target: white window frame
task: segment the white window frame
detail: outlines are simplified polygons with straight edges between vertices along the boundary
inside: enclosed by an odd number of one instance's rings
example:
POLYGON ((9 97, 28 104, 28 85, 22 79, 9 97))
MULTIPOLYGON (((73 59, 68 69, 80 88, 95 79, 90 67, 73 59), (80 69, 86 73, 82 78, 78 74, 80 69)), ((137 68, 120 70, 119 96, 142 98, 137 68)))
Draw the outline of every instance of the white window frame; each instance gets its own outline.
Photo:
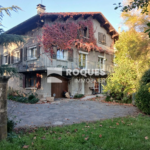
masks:
POLYGON ((33 60, 37 59, 36 55, 37 47, 35 46, 31 47, 30 46, 27 50, 27 60, 33 60), (34 53, 32 58, 31 55, 31 50, 34 50, 33 54, 34 53))
POLYGON ((13 55, 14 63, 18 63, 20 60, 20 51, 18 50, 14 52, 14 57, 13 55), (17 53, 19 53, 18 57, 17 54, 17 53))
POLYGON ((105 57, 103 56, 98 55, 98 59, 101 58, 103 59, 103 68, 101 68, 101 62, 98 61, 98 65, 100 65, 100 67, 98 67, 102 70, 105 70, 105 57))
POLYGON ((3 65, 8 65, 8 54, 4 54, 6 55, 3 55, 3 65), (5 62, 5 57, 7 57, 7 62, 5 62))
MULTIPOLYGON (((83 61, 83 55, 85 55, 85 67, 82 69, 87 69, 87 57, 88 53, 87 52, 79 51, 79 56, 81 54, 82 59, 80 60, 83 61)), ((82 64, 84 63, 82 62, 81 62, 82 64)))

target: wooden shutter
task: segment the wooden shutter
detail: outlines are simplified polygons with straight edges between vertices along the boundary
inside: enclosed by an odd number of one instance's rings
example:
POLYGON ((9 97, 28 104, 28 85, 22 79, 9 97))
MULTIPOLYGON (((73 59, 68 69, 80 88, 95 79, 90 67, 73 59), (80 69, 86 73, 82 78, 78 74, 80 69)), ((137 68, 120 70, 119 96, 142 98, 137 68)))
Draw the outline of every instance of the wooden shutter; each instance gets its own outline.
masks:
POLYGON ((11 56, 11 64, 15 63, 14 62, 14 53, 12 51, 11 56))
POLYGON ((69 49, 68 52, 68 60, 72 62, 73 62, 73 49, 69 49))
POLYGON ((24 50, 24 61, 28 60, 27 59, 27 47, 25 47, 24 50))
POLYGON ((103 33, 98 32, 98 42, 102 44, 103 42, 103 33))
POLYGON ((23 88, 27 87, 25 86, 26 82, 26 78, 24 74, 23 75, 23 88))
POLYGON ((7 59, 9 65, 10 63, 10 52, 8 55, 8 61, 7 59))
POLYGON ((36 82, 37 80, 36 85, 37 89, 40 89, 41 87, 41 74, 37 73, 36 76, 36 82))
POLYGON ((103 44, 106 44, 106 36, 107 35, 103 34, 103 44))
POLYGON ((2 66, 2 59, 3 55, 0 55, 0 66, 2 66))
POLYGON ((36 47, 37 47, 36 56, 38 58, 40 58, 40 43, 38 43, 36 47))
POLYGON ((23 58, 22 54, 23 55, 22 51, 24 50, 22 49, 20 49, 20 62, 22 62, 22 56, 23 58))
POLYGON ((56 59, 57 53, 57 47, 53 47, 53 53, 51 54, 51 58, 56 59))

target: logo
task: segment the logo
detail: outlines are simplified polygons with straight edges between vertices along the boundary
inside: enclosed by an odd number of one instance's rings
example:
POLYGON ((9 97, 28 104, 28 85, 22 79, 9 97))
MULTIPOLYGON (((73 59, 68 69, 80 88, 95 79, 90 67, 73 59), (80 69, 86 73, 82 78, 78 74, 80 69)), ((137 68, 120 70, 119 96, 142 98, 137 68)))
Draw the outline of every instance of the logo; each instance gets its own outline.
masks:
POLYGON ((62 68, 47 68, 47 83, 62 83, 62 81, 56 77, 50 76, 51 75, 58 75, 62 76, 62 68))

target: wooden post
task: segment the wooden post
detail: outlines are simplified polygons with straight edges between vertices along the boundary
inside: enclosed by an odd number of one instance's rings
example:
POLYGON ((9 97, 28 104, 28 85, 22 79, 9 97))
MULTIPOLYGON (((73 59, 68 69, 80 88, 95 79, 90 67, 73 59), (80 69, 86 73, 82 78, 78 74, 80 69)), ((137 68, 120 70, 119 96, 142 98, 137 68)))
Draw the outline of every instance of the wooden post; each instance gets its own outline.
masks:
POLYGON ((7 138, 7 86, 8 86, 7 84, 10 77, 11 76, 0 76, 0 141, 7 138))

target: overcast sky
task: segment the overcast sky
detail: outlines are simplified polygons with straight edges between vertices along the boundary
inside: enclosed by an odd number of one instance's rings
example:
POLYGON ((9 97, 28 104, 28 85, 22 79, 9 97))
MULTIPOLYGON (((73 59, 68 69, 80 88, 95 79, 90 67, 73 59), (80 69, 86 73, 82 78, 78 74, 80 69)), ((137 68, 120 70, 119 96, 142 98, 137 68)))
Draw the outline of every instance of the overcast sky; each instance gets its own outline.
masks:
MULTIPOLYGON (((120 15, 121 11, 119 10, 114 10, 114 6, 115 7, 113 4, 121 1, 123 0, 42 0, 42 2, 46 7, 46 11, 49 12, 102 12, 104 15, 110 22, 115 28, 118 32, 118 27, 119 27, 121 22, 120 15)), ((0 2, 0 3, 3 7, 7 7, 12 5, 16 5, 20 7, 22 10, 17 13, 13 12, 12 13, 11 17, 8 17, 6 14, 4 17, 2 23, 4 27, 5 32, 6 31, 11 28, 24 21, 35 15, 36 15, 37 11, 36 10, 36 5, 40 3, 41 3, 41 0, 4 0, 0 2)))

